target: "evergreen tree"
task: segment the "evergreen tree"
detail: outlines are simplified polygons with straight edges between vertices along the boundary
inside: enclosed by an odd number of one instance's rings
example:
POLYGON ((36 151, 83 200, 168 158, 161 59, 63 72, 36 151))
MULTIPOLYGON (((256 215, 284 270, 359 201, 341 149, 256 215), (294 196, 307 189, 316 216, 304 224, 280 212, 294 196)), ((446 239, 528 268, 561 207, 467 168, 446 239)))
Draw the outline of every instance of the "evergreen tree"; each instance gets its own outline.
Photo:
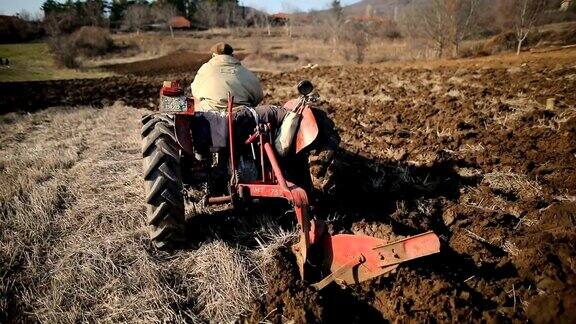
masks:
POLYGON ((136 2, 133 1, 135 0, 113 0, 110 6, 110 13, 109 18, 111 25, 115 26, 119 24, 122 20, 128 7, 136 2))
POLYGON ((64 11, 64 5, 54 0, 46 0, 42 5, 41 7, 44 13, 45 17, 52 13, 64 11))

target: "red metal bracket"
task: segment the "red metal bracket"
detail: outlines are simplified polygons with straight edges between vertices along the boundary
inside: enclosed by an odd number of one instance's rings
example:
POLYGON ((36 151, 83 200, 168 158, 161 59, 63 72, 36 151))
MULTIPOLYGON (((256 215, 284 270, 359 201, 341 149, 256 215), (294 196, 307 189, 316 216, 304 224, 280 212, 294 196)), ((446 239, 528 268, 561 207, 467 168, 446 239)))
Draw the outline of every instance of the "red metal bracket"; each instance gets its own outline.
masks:
POLYGON ((347 285, 359 283, 394 270, 401 263, 440 252, 440 242, 438 237, 432 232, 425 233, 390 243, 374 237, 348 234, 340 234, 332 236, 324 235, 322 242, 322 249, 324 253, 324 268, 332 273, 326 278, 317 284, 324 288, 326 281, 335 281, 340 284, 347 285), (363 262, 351 266, 351 260, 357 260, 361 256, 365 258, 363 262))

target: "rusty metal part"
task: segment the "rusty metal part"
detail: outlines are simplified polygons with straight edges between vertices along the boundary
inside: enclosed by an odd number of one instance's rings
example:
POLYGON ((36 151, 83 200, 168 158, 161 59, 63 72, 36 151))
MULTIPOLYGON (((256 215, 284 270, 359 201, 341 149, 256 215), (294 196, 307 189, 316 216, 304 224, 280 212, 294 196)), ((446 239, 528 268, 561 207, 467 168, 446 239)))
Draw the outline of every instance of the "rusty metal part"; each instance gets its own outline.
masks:
POLYGON ((299 108, 301 101, 299 100, 289 100, 284 106, 285 109, 292 111, 296 109, 300 112, 301 108, 301 115, 302 115, 297 133, 296 132, 295 147, 296 153, 298 153, 311 144, 317 137, 319 133, 318 125, 309 104, 299 108))
POLYGON ((323 237, 321 244, 324 255, 324 267, 332 273, 330 275, 315 285, 320 289, 324 287, 332 281, 342 285, 356 284, 384 274, 393 270, 401 263, 440 252, 440 240, 432 231, 390 243, 374 237, 358 235, 342 234, 331 236, 327 235, 323 237))
POLYGON ((225 195, 227 196, 213 197, 209 197, 208 200, 208 204, 211 205, 218 204, 222 204, 232 202, 232 197, 229 195, 225 195))
POLYGON ((300 274, 304 279, 305 275, 304 270, 307 259, 307 255, 310 243, 310 222, 308 218, 308 212, 309 202, 306 192, 301 188, 291 183, 286 181, 276 158, 272 147, 270 143, 264 142, 262 146, 265 154, 272 170, 273 179, 270 179, 271 184, 239 184, 238 189, 253 198, 259 198, 263 197, 274 198, 283 198, 289 201, 293 205, 298 223, 300 228, 300 239, 292 248, 293 252, 295 253, 300 274))
POLYGON ((326 277, 317 283, 312 285, 316 289, 320 290, 324 288, 334 281, 340 280, 341 277, 345 276, 347 272, 351 271, 357 266, 365 262, 366 260, 364 256, 360 255, 359 257, 353 258, 349 261, 336 270, 326 277))
POLYGON ((295 143, 296 153, 298 153, 311 144, 317 138, 319 131, 317 123, 310 107, 306 105, 302 111, 302 116, 297 134, 295 143))
POLYGON ((191 121, 189 115, 179 114, 175 114, 174 117, 175 129, 175 133, 178 144, 180 145, 183 151, 189 155, 193 155, 194 151, 191 132, 192 127, 191 126, 191 121))

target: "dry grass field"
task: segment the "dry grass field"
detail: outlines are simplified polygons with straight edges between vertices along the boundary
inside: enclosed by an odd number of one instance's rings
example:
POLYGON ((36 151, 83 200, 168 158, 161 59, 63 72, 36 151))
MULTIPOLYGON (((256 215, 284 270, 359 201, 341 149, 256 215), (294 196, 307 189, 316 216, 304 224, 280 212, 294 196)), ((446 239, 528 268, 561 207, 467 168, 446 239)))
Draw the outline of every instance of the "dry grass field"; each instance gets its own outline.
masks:
MULTIPOLYGON (((264 216, 260 216, 248 225, 260 239, 261 246, 255 241, 253 250, 235 246, 233 240, 223 241, 216 236, 197 250, 184 251, 171 255, 156 251, 148 243, 145 225, 140 155, 139 118, 145 111, 117 104, 97 110, 90 107, 53 108, 34 114, 9 114, 1 117, 0 130, 0 184, 1 217, 0 222, 0 321, 80 322, 132 322, 193 321, 209 319, 219 322, 232 320, 239 314, 249 311, 250 303, 265 290, 267 277, 264 270, 272 259, 273 244, 282 244, 291 239, 291 233, 283 232, 264 216)), ((238 235, 254 235, 240 230, 238 235)))

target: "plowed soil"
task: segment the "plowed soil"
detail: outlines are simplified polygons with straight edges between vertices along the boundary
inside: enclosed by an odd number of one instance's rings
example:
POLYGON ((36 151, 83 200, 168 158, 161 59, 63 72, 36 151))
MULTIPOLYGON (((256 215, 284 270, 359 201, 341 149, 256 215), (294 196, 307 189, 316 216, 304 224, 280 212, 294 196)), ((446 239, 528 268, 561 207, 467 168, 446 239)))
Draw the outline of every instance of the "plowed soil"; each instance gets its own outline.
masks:
MULTIPOLYGON (((297 322, 462 321, 494 321, 575 322, 576 316, 576 50, 480 60, 372 66, 323 67, 279 74, 262 74, 267 102, 279 104, 295 96, 294 85, 301 79, 311 79, 322 98, 318 106, 328 112, 340 130, 343 144, 339 153, 337 186, 328 201, 314 208, 317 217, 329 220, 332 232, 360 233, 390 239, 432 230, 441 237, 442 249, 440 254, 401 265, 396 273, 344 289, 334 285, 318 293, 300 281, 290 253, 281 249, 277 256, 277 267, 271 270, 274 279, 266 295, 253 306, 254 312, 246 317, 246 321, 297 322)), ((158 86, 163 78, 177 77, 190 82, 192 73, 146 77, 129 76, 99 80, 56 81, 44 83, 0 84, 2 110, 35 109, 52 105, 101 104, 121 99, 138 107, 155 108, 158 86)))
POLYGON ((103 66, 102 68, 120 74, 127 75, 125 74, 145 76, 172 73, 180 73, 188 71, 193 72, 198 70, 203 63, 207 62, 211 58, 210 54, 185 51, 178 51, 161 57, 147 60, 138 61, 130 63, 116 64, 103 66))
MULTIPOLYGON (((335 202, 318 213, 335 216, 334 226, 337 231, 357 232, 384 237, 388 227, 397 235, 407 235, 431 229, 440 235, 443 243, 441 254, 402 266, 396 275, 372 281, 351 289, 344 297, 327 302, 331 292, 320 292, 320 304, 330 311, 320 319, 346 318, 362 322, 376 318, 389 320, 452 321, 518 319, 539 322, 559 321, 570 322, 576 319, 576 162, 576 56, 563 54, 554 59, 511 59, 507 64, 497 61, 473 61, 468 64, 454 63, 427 68, 334 67, 266 77, 272 99, 288 98, 291 86, 304 77, 311 79, 324 99, 321 104, 330 112, 341 131, 343 146, 339 181, 335 202)), ((275 301, 266 311, 278 307, 275 301)), ((308 316, 316 315, 313 305, 308 316)), ((297 306, 306 308, 309 303, 297 306)))

